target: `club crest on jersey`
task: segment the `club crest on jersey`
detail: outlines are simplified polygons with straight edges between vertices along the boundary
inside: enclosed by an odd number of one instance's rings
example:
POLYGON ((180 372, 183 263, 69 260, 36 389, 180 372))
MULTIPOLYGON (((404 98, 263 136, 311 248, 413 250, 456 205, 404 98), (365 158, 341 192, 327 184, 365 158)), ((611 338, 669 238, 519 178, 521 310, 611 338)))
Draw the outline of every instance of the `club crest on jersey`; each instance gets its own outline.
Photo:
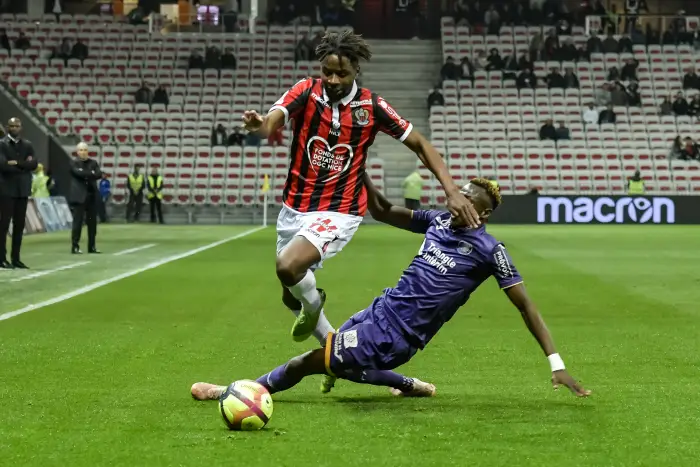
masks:
POLYGON ((320 180, 326 183, 337 178, 349 168, 352 162, 354 155, 352 147, 347 144, 338 144, 332 147, 329 144, 323 137, 315 136, 309 139, 306 149, 307 156, 313 171, 318 175, 321 169, 327 171, 327 176, 320 180))
POLYGON ((365 126, 369 124, 369 115, 370 115, 368 110, 363 108, 358 108, 358 109, 354 111, 355 120, 358 125, 365 126))
POLYGON ((470 254, 473 250, 473 246, 468 242, 464 241, 460 241, 458 245, 457 251, 461 254, 466 256, 470 254))

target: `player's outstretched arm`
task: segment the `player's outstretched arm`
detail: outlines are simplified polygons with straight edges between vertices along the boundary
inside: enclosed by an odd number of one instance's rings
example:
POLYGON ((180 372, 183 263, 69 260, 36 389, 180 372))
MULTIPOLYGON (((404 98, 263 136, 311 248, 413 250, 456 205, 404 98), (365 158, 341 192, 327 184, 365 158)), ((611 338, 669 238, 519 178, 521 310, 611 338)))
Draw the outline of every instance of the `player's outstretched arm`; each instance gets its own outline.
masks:
POLYGON ((285 115, 283 111, 278 109, 274 109, 265 116, 261 116, 257 111, 248 111, 244 112, 243 117, 244 128, 249 132, 258 134, 263 139, 274 133, 285 124, 285 115))
POLYGON ((583 397, 587 396, 592 392, 585 389, 570 376, 566 370, 562 359, 556 351, 551 335, 546 326, 540 314, 532 301, 527 294, 523 284, 519 283, 504 290, 507 296, 520 312, 526 325, 532 334, 537 340, 548 359, 552 368, 552 381, 554 389, 558 389, 559 385, 566 385, 576 396, 583 397))
POLYGON ((474 228, 478 227, 481 223, 478 214, 472 204, 468 202, 464 196, 460 193, 460 189, 454 181, 437 149, 419 132, 414 129, 404 141, 405 145, 414 152, 415 152, 421 161, 436 177, 440 182, 447 196, 447 206, 449 211, 456 217, 460 219, 462 225, 468 226, 474 228))
POLYGON ((406 208, 394 205, 385 198, 374 185, 367 174, 365 172, 364 179, 364 183, 367 189, 368 203, 368 209, 373 218, 378 221, 392 226, 406 230, 410 230, 412 215, 412 211, 406 208))

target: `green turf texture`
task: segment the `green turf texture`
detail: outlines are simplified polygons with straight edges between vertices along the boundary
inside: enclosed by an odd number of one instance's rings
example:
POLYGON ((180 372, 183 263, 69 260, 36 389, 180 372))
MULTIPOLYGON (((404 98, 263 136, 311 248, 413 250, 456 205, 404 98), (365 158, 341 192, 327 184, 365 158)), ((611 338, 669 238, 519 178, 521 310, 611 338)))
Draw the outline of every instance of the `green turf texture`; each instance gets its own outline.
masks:
MULTIPOLYGON (((330 395, 319 394, 320 377, 310 378, 288 392, 275 395, 275 411, 267 429, 252 433, 228 432, 214 403, 197 403, 189 397, 190 384, 197 381, 224 383, 258 376, 314 345, 293 343, 289 333, 294 317, 282 307, 274 266, 274 227, 132 277, 61 303, 0 322, 0 465, 80 466, 231 465, 246 466, 424 466, 469 465, 567 466, 698 465, 700 454, 699 375, 700 229, 694 227, 638 226, 492 226, 491 232, 505 242, 571 373, 594 392, 586 401, 550 388, 548 364, 518 313, 490 279, 431 343, 400 371, 437 384, 436 399, 394 399, 384 389, 340 381, 330 395)), ((9 275, 0 276, 1 314, 168 256, 225 238, 247 228, 116 227, 102 231, 100 246, 106 253, 86 266, 21 282, 7 282, 9 275), (157 247, 117 258, 107 253, 158 241, 157 247)), ((347 248, 317 273, 318 284, 328 292, 327 313, 336 327, 396 281, 419 247, 422 237, 384 227, 363 226, 347 248)), ((72 261, 66 233, 27 238, 26 262, 38 268, 72 261)))

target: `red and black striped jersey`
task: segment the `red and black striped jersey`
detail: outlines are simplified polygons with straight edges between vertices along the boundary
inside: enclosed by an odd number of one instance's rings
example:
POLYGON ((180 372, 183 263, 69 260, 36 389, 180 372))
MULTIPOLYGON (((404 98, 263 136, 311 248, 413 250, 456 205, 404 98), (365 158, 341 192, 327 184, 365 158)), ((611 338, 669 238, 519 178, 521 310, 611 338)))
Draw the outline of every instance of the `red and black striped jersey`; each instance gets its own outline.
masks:
POLYGON ((293 138, 290 149, 291 161, 283 196, 284 203, 289 207, 300 212, 328 211, 363 216, 366 210, 367 197, 363 179, 368 151, 379 130, 403 142, 409 135, 413 128, 411 123, 401 118, 385 100, 365 88, 359 88, 355 82, 351 92, 338 103, 330 103, 320 79, 309 78, 299 82, 283 95, 269 111, 280 110, 285 114, 285 121, 293 119, 293 138))

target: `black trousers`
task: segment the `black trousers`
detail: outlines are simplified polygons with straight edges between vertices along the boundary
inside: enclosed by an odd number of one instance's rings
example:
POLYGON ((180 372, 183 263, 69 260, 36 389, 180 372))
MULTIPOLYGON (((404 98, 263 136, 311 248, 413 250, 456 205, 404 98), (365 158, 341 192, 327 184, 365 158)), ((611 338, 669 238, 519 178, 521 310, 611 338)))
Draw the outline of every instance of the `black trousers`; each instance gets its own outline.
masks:
POLYGON ((109 199, 109 197, 105 198, 107 199, 102 198, 102 196, 98 196, 98 217, 101 223, 106 223, 108 222, 106 206, 109 199))
POLYGON ((416 210, 420 209, 420 200, 417 200, 405 198, 405 206, 407 209, 416 210))
POLYGON ((133 212, 134 216, 133 217, 135 221, 139 221, 141 211, 143 202, 143 192, 136 194, 130 193, 126 211, 126 218, 127 222, 131 220, 133 212))
POLYGON ((158 223, 163 224, 162 205, 162 200, 155 196, 149 199, 150 209, 150 221, 155 224, 156 220, 156 212, 157 216, 158 223))
POLYGON ((72 235, 72 247, 79 247, 81 236, 83 223, 87 223, 88 239, 88 251, 96 248, 95 242, 97 226, 97 197, 89 194, 84 203, 80 204, 72 204, 71 208, 73 216, 72 235))
POLYGON ((20 254, 24 227, 25 227, 28 198, 24 197, 6 197, 4 196, 0 198, 0 260, 6 260, 7 254, 6 245, 6 241, 10 223, 11 220, 13 225, 12 236, 12 246, 11 261, 20 261, 20 254))

